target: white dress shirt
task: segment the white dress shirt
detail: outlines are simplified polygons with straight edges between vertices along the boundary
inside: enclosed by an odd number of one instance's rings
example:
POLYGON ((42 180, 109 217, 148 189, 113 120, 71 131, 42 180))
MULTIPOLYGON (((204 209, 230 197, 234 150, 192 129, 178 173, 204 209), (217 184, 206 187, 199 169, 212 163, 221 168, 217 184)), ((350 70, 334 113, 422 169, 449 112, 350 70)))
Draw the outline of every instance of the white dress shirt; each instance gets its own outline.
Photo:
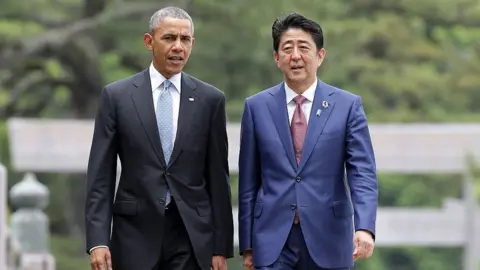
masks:
MULTIPOLYGON (((174 75, 169 79, 174 87, 170 86, 169 90, 172 96, 173 108, 173 143, 175 142, 176 134, 178 125, 178 121, 180 102, 181 80, 181 73, 179 73, 174 75)), ((162 83, 167 79, 155 69, 152 62, 149 68, 149 73, 151 82, 151 86, 153 98, 153 104, 156 112, 157 106, 157 102, 163 87, 162 83)), ((97 248, 104 247, 108 246, 97 246, 90 249, 90 252, 97 248)))
MULTIPOLYGON (((302 106, 302 110, 306 118, 307 123, 308 123, 312 107, 316 89, 318 81, 316 79, 315 82, 305 91, 302 94, 306 99, 302 106)), ((295 92, 285 83, 286 100, 289 119, 289 120, 290 125, 291 123, 296 106, 296 102, 292 99, 299 95, 295 92)))
MULTIPOLYGON (((173 133, 172 136, 174 144, 178 125, 178 120, 180 103, 181 81, 181 73, 179 73, 174 75, 169 79, 174 87, 170 86, 169 90, 172 96, 173 108, 173 133)), ((149 73, 151 82, 151 86, 153 98, 154 108, 156 112, 157 106, 157 102, 163 87, 162 83, 167 79, 155 69, 152 62, 149 68, 149 73)))

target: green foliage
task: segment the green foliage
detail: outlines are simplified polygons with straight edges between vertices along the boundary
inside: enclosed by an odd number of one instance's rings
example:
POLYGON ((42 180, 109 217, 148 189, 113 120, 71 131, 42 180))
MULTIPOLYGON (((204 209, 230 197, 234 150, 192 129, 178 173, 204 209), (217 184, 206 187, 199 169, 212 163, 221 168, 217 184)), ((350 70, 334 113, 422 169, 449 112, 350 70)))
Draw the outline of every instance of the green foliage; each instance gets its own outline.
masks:
POLYGON ((472 170, 475 183, 476 195, 476 197, 479 203, 480 203, 480 168, 478 165, 477 167, 473 167, 472 170))
POLYGON ((81 253, 84 249, 83 244, 78 238, 61 236, 56 235, 52 235, 51 239, 52 253, 56 260, 56 269, 61 270, 81 270, 90 269, 89 261, 88 257, 85 252, 81 253))
POLYGON ((126 77, 131 76, 131 71, 125 68, 121 69, 121 59, 120 55, 114 52, 110 52, 112 53, 107 53, 103 54, 100 60, 100 62, 102 69, 102 73, 105 74, 105 81, 108 83, 116 81, 126 77))
POLYGON ((456 175, 397 175, 379 174, 379 202, 380 206, 393 207, 393 206, 404 207, 426 207, 441 208, 443 201, 446 197, 455 198, 462 198, 462 175, 456 175))
POLYGON ((25 35, 33 35, 38 34, 44 32, 43 27, 36 23, 32 23, 15 20, 0 20, 0 36, 4 39, 11 40, 15 40, 20 38, 25 35))
POLYGON ((377 248, 374 255, 367 260, 358 260, 354 269, 357 270, 414 270, 437 269, 460 269, 462 250, 458 248, 381 248, 377 248))
MULTIPOLYGON (((238 206, 238 174, 234 174, 230 176, 230 181, 232 200, 232 204, 236 206, 237 204, 238 206)), ((233 217, 236 218, 238 217, 233 217)))
MULTIPOLYGON (((274 20, 281 12, 298 11, 318 21, 324 28, 327 57, 319 72, 320 78, 326 82, 361 95, 370 119, 375 122, 454 121, 475 121, 480 119, 480 91, 478 91, 480 66, 478 40, 480 36, 477 20, 472 14, 478 14, 478 7, 473 0, 457 1, 424 1, 420 3, 413 1, 325 1, 313 4, 312 0, 300 0, 296 1, 280 0, 273 5, 267 1, 260 3, 252 0, 217 2, 208 0, 190 2, 188 8, 194 18, 196 42, 186 71, 226 91, 229 103, 228 112, 231 120, 239 121, 239 105, 245 97, 278 83, 283 78, 273 62, 272 52, 271 27, 274 20)), ((98 50, 99 56, 91 55, 82 60, 99 61, 102 85, 138 72, 150 63, 150 54, 143 45, 142 35, 146 31, 149 12, 141 16, 109 21, 87 32, 90 45, 83 49, 92 54, 92 47, 98 50)), ((13 44, 25 36, 43 33, 46 27, 38 20, 25 20, 20 19, 0 20, 0 34, 13 44)), ((48 2, 37 0, 31 3, 42 12, 42 19, 57 20, 70 17, 74 6, 80 4, 80 0, 61 1, 63 8, 55 12, 47 10, 48 2)), ((88 95, 88 113, 91 117, 101 86, 90 90, 98 94, 88 95)), ((8 0, 7 8, 21 14, 32 8, 8 0)), ((69 66, 61 71, 69 78, 83 76, 69 66)), ((85 36, 80 35, 73 37, 72 42, 85 43, 85 36)), ((69 106, 58 106, 57 114, 66 114, 69 106)), ((71 104, 78 102, 74 95, 70 95, 71 104)), ((65 49, 71 50, 71 44, 65 43, 65 49)), ((87 64, 74 61, 73 66, 87 64)), ((47 64, 46 69, 51 70, 51 66, 47 64)))

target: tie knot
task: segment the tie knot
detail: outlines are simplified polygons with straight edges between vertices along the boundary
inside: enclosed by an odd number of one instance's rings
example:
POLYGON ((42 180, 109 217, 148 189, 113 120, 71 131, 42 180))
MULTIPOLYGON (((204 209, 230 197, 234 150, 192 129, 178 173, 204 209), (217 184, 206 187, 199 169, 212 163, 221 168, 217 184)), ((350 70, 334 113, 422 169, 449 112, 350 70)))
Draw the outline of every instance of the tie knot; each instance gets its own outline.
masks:
POLYGON ((293 100, 294 100, 296 104, 301 105, 306 101, 306 98, 304 96, 300 95, 296 96, 293 100))
POLYGON ((163 88, 166 90, 171 86, 171 82, 169 80, 165 80, 163 84, 163 88))

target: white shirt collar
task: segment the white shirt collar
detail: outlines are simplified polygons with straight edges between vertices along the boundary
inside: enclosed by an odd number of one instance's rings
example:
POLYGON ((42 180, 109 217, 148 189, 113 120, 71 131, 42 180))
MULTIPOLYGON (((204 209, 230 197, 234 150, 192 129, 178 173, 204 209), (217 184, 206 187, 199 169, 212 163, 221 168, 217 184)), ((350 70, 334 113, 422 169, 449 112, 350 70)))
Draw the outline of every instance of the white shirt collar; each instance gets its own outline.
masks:
MULTIPOLYGON (((156 90, 166 79, 163 75, 158 72, 153 65, 153 63, 152 62, 149 68, 149 72, 151 83, 151 85, 152 91, 156 90)), ((169 79, 179 93, 181 90, 181 73, 178 73, 174 75, 169 79)))
MULTIPOLYGON (((315 94, 315 91, 317 87, 318 80, 315 80, 313 84, 305 91, 302 94, 308 101, 313 102, 315 94)), ((285 87, 286 95, 286 103, 289 104, 298 94, 291 89, 286 83, 284 83, 285 87)))

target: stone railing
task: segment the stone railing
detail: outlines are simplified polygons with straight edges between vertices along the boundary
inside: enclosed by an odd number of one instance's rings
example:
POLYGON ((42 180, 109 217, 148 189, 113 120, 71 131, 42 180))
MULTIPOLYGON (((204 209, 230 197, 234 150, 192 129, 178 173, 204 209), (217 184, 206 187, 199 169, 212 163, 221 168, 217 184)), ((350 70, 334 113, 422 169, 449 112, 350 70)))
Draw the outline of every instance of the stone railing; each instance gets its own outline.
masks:
POLYGON ((5 168, 0 163, 0 183, 2 188, 0 188, 0 205, 2 208, 0 220, 0 236, 1 240, 0 259, 0 270, 55 270, 55 261, 50 252, 50 242, 49 221, 47 216, 43 211, 48 204, 49 200, 49 191, 46 186, 39 182, 33 173, 26 173, 23 180, 14 185, 8 193, 10 198, 10 202, 16 211, 10 216, 10 225, 6 221, 6 212, 7 200, 6 183, 7 177, 5 168))

